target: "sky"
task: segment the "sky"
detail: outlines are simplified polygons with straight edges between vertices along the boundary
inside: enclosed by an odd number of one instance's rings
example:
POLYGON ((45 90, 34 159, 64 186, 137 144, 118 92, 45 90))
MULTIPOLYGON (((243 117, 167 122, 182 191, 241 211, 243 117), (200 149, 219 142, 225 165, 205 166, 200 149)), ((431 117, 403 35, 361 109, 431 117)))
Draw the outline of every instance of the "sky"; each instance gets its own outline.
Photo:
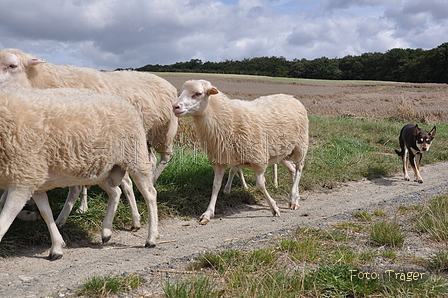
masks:
POLYGON ((197 59, 216 62, 268 56, 283 57, 287 59, 341 58, 348 55, 360 55, 367 52, 385 52, 393 48, 432 49, 448 41, 448 0, 405 0, 401 1, 379 0, 163 0, 156 1, 141 0, 0 0, 0 48, 16 48, 55 64, 65 63, 105 70, 113 70, 117 68, 135 68, 150 64, 170 64, 197 59))

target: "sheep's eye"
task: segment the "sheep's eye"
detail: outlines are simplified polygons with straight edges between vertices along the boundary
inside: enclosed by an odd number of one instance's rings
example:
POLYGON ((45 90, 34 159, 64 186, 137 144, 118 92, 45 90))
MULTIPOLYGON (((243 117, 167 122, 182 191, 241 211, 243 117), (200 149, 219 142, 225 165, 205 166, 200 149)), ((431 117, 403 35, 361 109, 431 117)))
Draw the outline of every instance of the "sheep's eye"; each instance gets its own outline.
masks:
POLYGON ((202 93, 201 92, 197 92, 193 95, 197 97, 198 97, 202 95, 202 93))
POLYGON ((12 64, 8 67, 13 69, 18 67, 18 65, 14 64, 12 64))

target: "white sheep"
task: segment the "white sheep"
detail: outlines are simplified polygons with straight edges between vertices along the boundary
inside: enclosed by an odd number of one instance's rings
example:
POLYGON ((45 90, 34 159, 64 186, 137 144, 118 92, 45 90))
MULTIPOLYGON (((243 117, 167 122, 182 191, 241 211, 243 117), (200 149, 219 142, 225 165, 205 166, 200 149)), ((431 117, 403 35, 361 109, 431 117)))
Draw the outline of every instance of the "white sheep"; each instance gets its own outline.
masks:
POLYGON ((256 184, 263 193, 275 217, 280 215, 279 209, 265 188, 264 172, 267 166, 280 162, 287 167, 291 174, 293 181, 290 197, 289 207, 294 210, 299 208, 299 194, 298 187, 308 147, 308 120, 306 110, 300 101, 291 96, 282 94, 261 97, 252 101, 230 100, 207 81, 203 80, 192 80, 184 83, 182 91, 178 99, 173 105, 173 111, 177 117, 188 115, 192 116, 197 134, 203 148, 215 172, 212 194, 208 208, 200 217, 200 224, 206 224, 214 214, 217 197, 225 171, 228 166, 240 168, 251 167, 256 175, 256 184))
POLYGON ((153 185, 153 164, 149 159, 145 132, 140 114, 133 105, 117 96, 100 94, 77 95, 70 97, 58 97, 65 89, 54 89, 55 95, 51 95, 51 89, 41 93, 35 90, 0 90, 0 187, 6 189, 3 209, 0 214, 0 241, 19 212, 29 198, 33 197, 49 229, 52 241, 49 259, 54 260, 62 257, 63 240, 54 221, 45 191, 58 187, 98 184, 109 194, 109 202, 103 223, 102 238, 107 238, 111 236, 113 218, 121 192, 118 186, 126 171, 132 176, 136 185, 146 200, 149 216, 149 229, 145 247, 154 247, 158 236, 156 191, 153 185))
MULTIPOLYGON (((167 81, 153 74, 131 71, 124 71, 104 72, 89 68, 78 67, 69 65, 55 65, 34 57, 17 49, 2 49, 0 53, 0 78, 0 88, 11 87, 37 88, 41 89, 66 87, 75 88, 87 88, 99 93, 115 94, 129 101, 141 112, 149 146, 160 154, 160 161, 155 169, 154 178, 155 182, 171 158, 173 151, 172 147, 177 130, 178 122, 171 110, 172 105, 177 97, 177 89, 167 81)), ((138 229, 140 225, 138 210, 135 214, 136 206, 130 178, 126 176, 122 186, 130 201, 133 228, 138 229)), ((67 205, 63 210, 57 220, 59 225, 64 224, 80 190, 81 189, 72 189, 72 197, 68 196, 67 205)), ((155 155, 150 157, 155 163, 155 155)))

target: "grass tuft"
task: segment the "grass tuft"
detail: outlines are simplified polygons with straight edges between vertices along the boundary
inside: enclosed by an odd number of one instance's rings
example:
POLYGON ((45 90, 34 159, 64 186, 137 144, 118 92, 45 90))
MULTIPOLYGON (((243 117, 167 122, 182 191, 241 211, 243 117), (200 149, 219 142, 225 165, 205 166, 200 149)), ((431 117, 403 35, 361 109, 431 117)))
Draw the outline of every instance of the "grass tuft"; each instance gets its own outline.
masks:
POLYGON ((212 298, 219 297, 223 294, 218 291, 215 283, 207 276, 193 276, 183 280, 167 281, 164 287, 164 292, 167 298, 212 298))
POLYGON ((405 236, 403 232, 399 227, 398 223, 391 221, 383 220, 375 223, 371 226, 370 237, 372 241, 380 245, 384 245, 392 247, 401 247, 404 242, 405 236))
POLYGON ((358 211, 360 212, 355 212, 354 215, 358 220, 363 221, 370 221, 372 220, 372 216, 366 211, 358 211))
POLYGON ((433 271, 439 272, 448 270, 448 250, 444 249, 441 249, 437 251, 432 255, 430 257, 427 261, 427 267, 431 270, 435 270, 433 271))
POLYGON ((444 196, 440 196, 432 199, 427 202, 420 211, 417 218, 417 227, 420 231, 429 233, 430 237, 435 240, 443 242, 448 240, 448 197, 444 196))
POLYGON ((78 295, 82 296, 91 297, 108 297, 110 294, 115 293, 127 292, 138 287, 142 284, 143 280, 142 276, 130 274, 125 276, 115 276, 111 275, 101 276, 94 276, 87 279, 79 289, 78 295))

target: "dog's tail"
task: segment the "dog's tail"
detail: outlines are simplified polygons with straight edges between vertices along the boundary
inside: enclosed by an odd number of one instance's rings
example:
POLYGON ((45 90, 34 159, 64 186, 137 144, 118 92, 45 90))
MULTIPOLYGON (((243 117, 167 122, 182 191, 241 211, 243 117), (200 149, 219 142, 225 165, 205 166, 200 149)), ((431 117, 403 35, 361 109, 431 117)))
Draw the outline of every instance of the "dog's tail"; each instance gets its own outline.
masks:
POLYGON ((398 156, 403 157, 403 151, 398 151, 396 148, 395 151, 398 156))

